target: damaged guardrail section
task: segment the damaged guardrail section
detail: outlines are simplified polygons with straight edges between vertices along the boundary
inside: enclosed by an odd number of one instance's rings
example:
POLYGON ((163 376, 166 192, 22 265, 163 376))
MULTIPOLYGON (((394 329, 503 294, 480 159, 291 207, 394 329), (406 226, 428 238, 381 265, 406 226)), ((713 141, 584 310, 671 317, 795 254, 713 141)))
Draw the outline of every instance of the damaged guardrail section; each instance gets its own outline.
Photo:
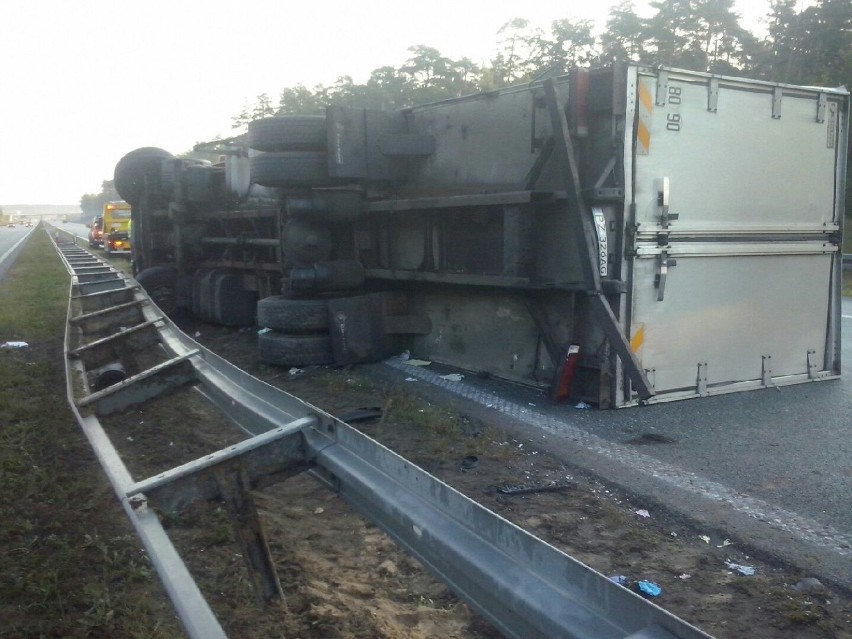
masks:
POLYGON ((697 639, 708 635, 603 576, 470 499, 378 443, 330 415, 237 369, 181 333, 150 301, 133 281, 107 267, 92 280, 92 255, 57 239, 57 248, 72 277, 66 345, 69 402, 159 574, 190 637, 206 638, 226 636, 154 513, 179 509, 196 500, 221 502, 230 515, 260 602, 283 596, 251 493, 309 469, 407 550, 507 636, 526 639, 560 637, 572 638, 697 639), (183 384, 192 384, 251 437, 241 442, 149 478, 133 480, 97 417, 158 398, 183 384), (152 342, 121 335, 149 335, 153 329, 159 358, 138 356, 149 368, 127 372, 108 345, 120 341, 123 348, 149 349, 152 342))

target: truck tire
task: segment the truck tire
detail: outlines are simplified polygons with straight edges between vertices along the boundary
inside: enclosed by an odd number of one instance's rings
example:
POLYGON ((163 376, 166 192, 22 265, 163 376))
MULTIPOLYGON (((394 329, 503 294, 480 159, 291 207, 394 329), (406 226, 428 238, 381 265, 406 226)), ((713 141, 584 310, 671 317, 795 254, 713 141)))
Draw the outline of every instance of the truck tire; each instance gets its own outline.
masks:
MULTIPOLYGON (((173 155, 165 150, 154 147, 142 147, 128 153, 119 160, 114 171, 114 183, 116 190, 123 200, 132 204, 138 204, 145 188, 146 178, 150 178, 149 183, 160 185, 162 180, 161 169, 161 162, 165 159, 173 159, 173 155)), ((162 197, 162 193, 156 193, 157 197, 162 197)))
POLYGON ((259 327, 271 329, 291 334, 325 332, 329 329, 328 312, 328 302, 323 299, 293 299, 277 295, 261 299, 257 305, 257 323, 259 327))
POLYGON ((174 268, 167 266, 154 266, 142 270, 136 276, 136 280, 143 288, 154 303, 167 315, 172 316, 177 309, 177 298, 176 291, 177 273, 174 268))
POLYGON ((275 152, 263 153, 250 159, 251 181, 262 186, 275 187, 307 186, 309 185, 326 184, 330 182, 327 163, 327 154, 319 152, 305 151, 298 152, 291 151, 287 152, 275 152))
POLYGON ((266 152, 291 151, 325 151, 327 147, 326 116, 322 115, 291 115, 262 118, 248 123, 248 143, 250 148, 266 152))
POLYGON ((329 364, 333 362, 333 357, 331 339, 329 335, 290 335, 273 331, 258 335, 259 358, 262 363, 283 366, 304 366, 329 364))

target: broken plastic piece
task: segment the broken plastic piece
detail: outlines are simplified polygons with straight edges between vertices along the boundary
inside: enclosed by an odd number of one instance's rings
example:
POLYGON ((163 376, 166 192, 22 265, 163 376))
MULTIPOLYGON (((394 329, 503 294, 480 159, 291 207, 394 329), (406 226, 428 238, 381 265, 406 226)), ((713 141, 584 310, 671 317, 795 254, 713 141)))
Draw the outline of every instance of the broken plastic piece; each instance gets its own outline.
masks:
POLYGON ((660 586, 653 582, 642 580, 637 583, 637 588, 641 593, 651 597, 656 597, 662 594, 662 590, 660 586))
MULTIPOLYGON (((270 332, 273 330, 270 328, 263 328, 257 331, 258 336, 259 335, 265 334, 270 332)), ((196 334, 196 337, 200 335, 198 334, 196 334)))
POLYGON ((755 574, 755 570, 753 567, 737 564, 732 562, 726 561, 725 564, 729 569, 741 575, 746 576, 752 576, 755 574))
POLYGON ((440 376, 442 379, 450 381, 459 382, 463 380, 464 376, 458 373, 449 374, 440 376))
POLYGON ((641 517, 646 518, 650 518, 650 514, 648 510, 644 509, 639 509, 641 510, 636 510, 635 513, 636 514, 641 517))
POLYGON ((702 535, 698 537, 707 544, 711 543, 710 542, 710 537, 706 535, 702 535))
POLYGON ((624 586, 628 586, 629 582, 628 578, 623 575, 615 575, 609 577, 609 580, 619 585, 624 586))
POLYGON ((576 409, 587 409, 591 408, 591 405, 585 402, 582 401, 578 403, 575 406, 576 409))
POLYGON ((570 481, 559 481, 545 484, 504 485, 495 487, 498 492, 505 495, 517 495, 544 492, 553 492, 572 487, 574 484, 570 481))
POLYGON ((16 349, 19 348, 26 348, 30 345, 26 342, 22 341, 8 341, 0 345, 0 348, 16 349))
POLYGON ((409 360, 404 360, 406 364, 413 366, 427 366, 431 364, 431 361, 422 360, 418 359, 407 359, 409 360))

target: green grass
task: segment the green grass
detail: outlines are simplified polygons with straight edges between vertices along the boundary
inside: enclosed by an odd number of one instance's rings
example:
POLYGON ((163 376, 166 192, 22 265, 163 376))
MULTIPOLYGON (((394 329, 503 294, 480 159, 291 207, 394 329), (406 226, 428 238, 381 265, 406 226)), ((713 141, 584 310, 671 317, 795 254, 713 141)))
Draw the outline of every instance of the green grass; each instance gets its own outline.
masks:
POLYGON ((28 349, 0 349, 0 551, 0 637, 174 637, 183 634, 122 511, 66 403, 63 358, 63 342, 69 278, 47 235, 38 228, 0 284, 0 341, 26 341, 28 349))

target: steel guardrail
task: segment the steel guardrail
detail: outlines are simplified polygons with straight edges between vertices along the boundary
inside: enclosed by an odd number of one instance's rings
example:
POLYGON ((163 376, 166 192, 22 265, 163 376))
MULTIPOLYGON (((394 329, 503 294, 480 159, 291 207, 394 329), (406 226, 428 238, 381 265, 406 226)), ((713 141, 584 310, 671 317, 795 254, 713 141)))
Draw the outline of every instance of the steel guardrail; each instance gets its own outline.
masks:
MULTIPOLYGON (((156 517, 151 502, 161 509, 195 499, 228 498, 236 491, 247 491, 233 502, 251 501, 247 489, 274 475, 278 480, 311 468, 356 509, 397 541, 506 636, 521 639, 562 637, 581 639, 706 639, 709 635, 618 584, 472 500, 400 456, 327 413, 244 372, 183 334, 147 297, 131 278, 104 270, 101 280, 82 283, 76 269, 91 269, 99 260, 80 247, 56 245, 71 276, 66 352, 69 403, 148 552, 186 630, 192 639, 226 636, 156 517), (83 355, 90 358, 91 367, 103 364, 103 358, 75 341, 83 323, 73 319, 80 314, 74 307, 82 298, 117 296, 140 300, 140 324, 156 326, 158 338, 171 360, 191 363, 197 389, 251 437, 242 442, 144 480, 133 480, 98 420, 98 410, 119 410, 149 397, 152 386, 163 392, 187 379, 184 373, 152 381, 153 374, 132 376, 96 393, 78 386, 88 373, 83 355), (100 405, 101 398, 111 397, 109 408, 100 405), (144 393, 133 388, 144 378, 144 393)), ((255 584, 266 598, 280 591, 271 561, 261 558, 258 565, 248 566, 258 574, 255 584)), ((126 298, 115 304, 127 308, 126 298)))

